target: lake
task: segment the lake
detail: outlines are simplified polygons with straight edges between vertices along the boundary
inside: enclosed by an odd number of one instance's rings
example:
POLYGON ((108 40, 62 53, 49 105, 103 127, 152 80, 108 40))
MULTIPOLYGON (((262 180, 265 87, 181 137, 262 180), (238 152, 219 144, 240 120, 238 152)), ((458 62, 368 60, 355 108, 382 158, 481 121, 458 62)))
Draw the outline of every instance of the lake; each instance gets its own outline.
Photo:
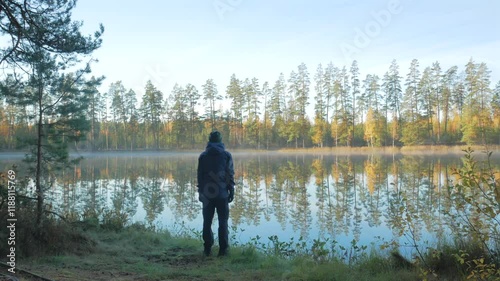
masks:
MULTIPOLYGON (((431 155, 391 155, 383 154, 347 155, 292 153, 249 153, 233 152, 236 185, 234 202, 230 206, 230 226, 237 230, 232 237, 239 243, 246 243, 258 235, 265 244, 269 236, 277 235, 281 241, 289 241, 292 237, 297 240, 301 236, 309 242, 316 238, 335 240, 341 245, 349 246, 354 239, 357 245, 378 246, 391 241, 399 242, 401 252, 412 254, 414 240, 419 246, 432 245, 450 233, 448 226, 450 222, 442 212, 451 209, 447 197, 449 180, 456 180, 452 170, 461 166, 461 154, 431 155), (410 225, 406 219, 409 214, 414 218, 410 225)), ((61 173, 46 194, 53 210, 65 216, 80 217, 91 214, 118 213, 129 218, 129 222, 139 222, 176 231, 202 230, 201 206, 196 190, 196 174, 198 153, 180 153, 158 152, 154 153, 113 153, 85 154, 85 159, 61 173)), ((18 178, 24 174, 19 155, 2 154, 0 167, 4 172, 13 164, 19 164, 18 178)), ((494 161, 497 171, 500 161, 494 161)), ((216 231, 217 222, 215 217, 213 226, 216 231)))

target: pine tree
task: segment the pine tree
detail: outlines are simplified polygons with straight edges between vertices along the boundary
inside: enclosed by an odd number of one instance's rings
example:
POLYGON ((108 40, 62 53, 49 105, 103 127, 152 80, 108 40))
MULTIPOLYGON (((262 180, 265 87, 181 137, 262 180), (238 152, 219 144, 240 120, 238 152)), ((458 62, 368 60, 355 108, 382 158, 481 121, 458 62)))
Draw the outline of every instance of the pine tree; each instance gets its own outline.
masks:
POLYGON ((205 112, 206 116, 210 119, 212 130, 216 129, 216 117, 217 111, 216 106, 216 102, 222 99, 222 97, 218 92, 217 87, 213 79, 208 79, 204 85, 202 86, 203 90, 203 98, 207 104, 205 108, 205 112))
MULTIPOLYGON (((153 146, 156 150, 160 148, 159 139, 160 141, 160 132, 161 116, 165 113, 166 109, 163 102, 163 93, 156 88, 152 83, 151 80, 148 80, 145 87, 145 91, 143 96, 141 105, 140 110, 142 117, 145 123, 146 131, 146 136, 151 132, 153 139, 153 146)), ((148 143, 146 139, 146 148, 148 148, 148 143)))
POLYGON ((75 62, 73 54, 87 55, 90 54, 95 50, 100 47, 102 41, 101 36, 104 31, 104 27, 100 25, 99 30, 94 33, 94 36, 84 36, 80 33, 80 29, 83 23, 71 20, 71 14, 73 9, 76 5, 77 0, 63 0, 55 3, 39 0, 27 0, 23 1, 15 0, 1 1, 0 18, 0 36, 6 37, 3 41, 5 45, 0 48, 1 59, 0 64, 7 64, 16 66, 22 59, 23 54, 25 54, 27 44, 31 44, 50 54, 57 54, 59 58, 64 57, 68 59, 68 62, 75 62))
POLYGON ((235 74, 233 74, 230 79, 230 82, 227 88, 226 93, 226 98, 231 100, 231 108, 232 114, 230 138, 233 140, 233 145, 235 146, 241 144, 243 137, 243 107, 245 103, 241 83, 239 79, 237 79, 235 74))
MULTIPOLYGON (((392 90, 391 79, 389 75, 389 72, 385 72, 385 73, 382 80, 382 89, 385 95, 384 99, 384 103, 382 107, 384 112, 384 115, 387 122, 388 119, 388 114, 391 108, 391 100, 392 90)), ((385 130, 388 131, 388 123, 384 124, 385 130)), ((386 145, 385 141, 383 145, 386 145)))
POLYGON ((285 78, 283 73, 280 73, 278 80, 275 83, 272 89, 269 107, 270 107, 270 118, 273 123, 272 125, 276 144, 282 145, 282 138, 285 134, 284 133, 286 125, 285 122, 285 117, 284 115, 287 110, 286 105, 286 83, 285 78))
POLYGON ((325 114, 326 114, 325 118, 329 123, 330 119, 332 107, 333 91, 333 82, 335 78, 334 76, 335 70, 335 66, 330 62, 327 66, 324 71, 323 85, 322 87, 324 91, 324 95, 325 107, 326 110, 325 114))
POLYGON ((325 138, 325 143, 327 147, 332 145, 331 119, 333 108, 334 92, 333 94, 335 75, 336 68, 331 61, 324 70, 323 87, 324 92, 325 114, 326 127, 325 138))
POLYGON ((441 119, 442 97, 443 97, 442 90, 443 92, 442 83, 442 79, 441 68, 439 62, 433 62, 431 69, 431 98, 433 101, 434 112, 436 117, 435 119, 436 125, 436 137, 437 143, 441 143, 441 119))
MULTIPOLYGON (((351 79, 352 99, 352 127, 351 134, 352 132, 351 140, 352 138, 351 146, 353 145, 355 140, 355 137, 354 132, 355 134, 356 116, 357 106, 356 102, 358 99, 360 94, 360 90, 359 69, 358 64, 356 60, 355 59, 352 63, 350 70, 351 74, 351 79)), ((362 122, 362 119, 360 119, 360 122, 362 122)))
POLYGON ((50 187, 50 174, 55 170, 60 170, 75 162, 69 159, 68 145, 75 144, 84 137, 90 126, 87 116, 90 97, 85 89, 95 88, 100 81, 94 80, 86 81, 83 76, 89 72, 88 68, 72 73, 60 74, 55 56, 39 49, 26 53, 23 62, 33 70, 32 74, 26 73, 26 82, 4 83, 2 91, 6 94, 15 98, 15 103, 24 106, 34 106, 36 134, 25 138, 24 142, 30 150, 25 160, 31 166, 30 170, 35 174, 34 182, 37 194, 37 216, 36 220, 38 232, 42 230, 45 211, 44 200, 45 190, 50 187))
POLYGON ((198 121, 198 112, 196 111, 196 107, 199 101, 200 97, 200 95, 198 91, 195 86, 191 84, 187 84, 185 88, 185 92, 187 100, 188 106, 189 107, 187 112, 189 120, 189 139, 191 143, 191 148, 194 148, 195 142, 195 131, 196 125, 198 121))
MULTIPOLYGON (((391 112, 392 120, 392 128, 391 130, 392 144, 394 147, 398 134, 396 129, 400 119, 400 112, 402 96, 401 81, 401 76, 399 76, 399 67, 395 59, 391 64, 388 72, 384 75, 383 84, 384 91, 386 95, 385 100, 384 108, 385 112, 385 118, 388 122, 389 118, 388 113, 391 112)), ((388 123, 386 123, 386 127, 388 131, 388 123)))
POLYGON ((365 123, 365 140, 373 146, 381 146, 384 138, 383 134, 384 122, 384 116, 379 112, 382 110, 381 105, 382 101, 382 97, 380 93, 380 88, 381 88, 379 83, 380 79, 377 75, 368 74, 363 82, 364 84, 364 94, 363 98, 365 99, 364 103, 366 104, 367 108, 367 115, 365 123), (370 120, 368 117, 368 113, 371 109, 370 120), (366 136, 370 136, 367 138, 366 136))
POLYGON ((312 143, 318 145, 322 148, 324 143, 324 138, 326 134, 325 130, 326 128, 325 124, 326 112, 326 107, 324 99, 325 97, 325 92, 324 88, 325 84, 324 81, 325 77, 323 69, 321 64, 319 64, 317 70, 315 77, 315 87, 316 93, 315 102, 315 116, 314 125, 312 129, 312 143))
POLYGON ((334 141, 336 148, 339 144, 339 141, 341 132, 340 128, 342 116, 342 93, 343 91, 342 86, 343 82, 343 78, 340 71, 336 66, 333 70, 332 83, 332 93, 333 97, 332 114, 331 131, 331 135, 334 141))
POLYGON ((341 82, 340 99, 340 112, 339 137, 339 141, 347 146, 352 145, 352 121, 355 117, 352 115, 353 109, 353 103, 352 96, 350 93, 350 89, 349 76, 346 67, 344 66, 339 74, 341 82))
POLYGON ((366 109, 370 108, 370 107, 375 111, 380 112, 381 108, 380 104, 382 99, 380 92, 380 83, 379 85, 380 78, 376 75, 374 75, 368 74, 363 82, 364 84, 364 89, 365 93, 363 98, 365 99, 366 109))
POLYGON ((254 147, 258 148, 260 144, 259 138, 260 122, 260 100, 262 95, 258 80, 259 79, 255 78, 250 79, 245 79, 243 86, 243 97, 245 101, 245 106, 247 113, 247 118, 244 124, 244 128, 246 143, 254 147))
POLYGON ((419 82, 418 87, 419 94, 421 97, 421 106, 423 118, 427 121, 427 127, 426 131, 428 134, 428 138, 431 139, 433 135, 432 122, 434 115, 434 110, 433 112, 434 104, 434 99, 432 93, 432 88, 431 71, 430 67, 426 67, 419 82))
POLYGON ((48 1, 27 0, 23 2, 13 1, 4 2, 0 11, 1 18, 0 25, 1 34, 7 36, 12 44, 1 50, 2 56, 0 63, 12 67, 16 76, 2 86, 2 91, 13 98, 16 104, 34 107, 36 133, 35 137, 27 142, 31 148, 31 153, 27 156, 26 161, 33 164, 34 182, 37 195, 37 210, 36 215, 37 233, 41 235, 45 211, 44 200, 45 189, 49 187, 48 175, 50 170, 66 166, 69 161, 67 148, 68 144, 80 140, 89 127, 85 114, 88 109, 88 99, 81 90, 86 83, 89 88, 92 81, 86 81, 84 76, 90 72, 89 62, 83 66, 79 63, 85 55, 89 55, 101 45, 101 36, 104 30, 102 26, 93 36, 84 37, 80 32, 82 23, 71 21, 71 12, 77 2, 72 0, 48 1), (72 68, 77 70, 73 73, 62 72, 72 68))
POLYGON ((125 93, 124 99, 125 115, 126 120, 126 124, 125 143, 129 143, 130 150, 133 150, 136 142, 136 138, 138 131, 138 120, 139 118, 137 110, 137 96, 134 90, 130 89, 125 93))
POLYGON ((109 96, 107 91, 100 94, 100 96, 98 105, 99 113, 99 121, 101 125, 100 135, 105 139, 102 140, 104 148, 109 151, 109 129, 110 125, 109 118, 109 96))
POLYGON ((298 148, 299 128, 300 124, 299 123, 299 112, 300 110, 297 104, 296 96, 298 95, 299 88, 299 84, 296 72, 292 71, 288 80, 289 85, 288 88, 288 98, 289 96, 288 105, 288 109, 286 113, 286 126, 285 130, 287 139, 287 142, 295 141, 295 147, 298 148))
POLYGON ((315 100, 315 115, 325 119, 326 115, 326 105, 324 100, 325 98, 324 91, 325 93, 324 86, 325 86, 324 79, 324 72, 321 64, 319 64, 314 78, 315 82, 315 89, 316 93, 315 100))
POLYGON ((486 101, 491 100, 490 77, 490 72, 485 63, 476 64, 472 59, 466 64, 465 75, 465 84, 466 96, 464 106, 465 107, 462 128, 462 141, 466 142, 470 144, 486 143, 487 130, 491 127, 490 122, 489 105, 486 101))
POLYGON ((88 96, 89 100, 89 105, 87 113, 87 117, 90 119, 91 127, 90 125, 89 147, 92 152, 97 149, 96 140, 98 139, 99 131, 99 116, 101 100, 101 96, 96 86, 100 84, 103 78, 97 78, 92 76, 90 80, 92 82, 83 89, 88 96))
POLYGON ((421 75, 419 69, 419 63, 417 59, 413 59, 410 66, 408 74, 407 73, 405 84, 406 88, 402 104, 402 115, 405 121, 402 130, 401 141, 406 145, 423 144, 428 137, 428 122, 423 119, 422 108, 425 104, 423 100, 421 88, 421 75))
POLYGON ((121 81, 116 81, 118 82, 111 83, 108 93, 112 100, 111 105, 111 109, 112 119, 114 126, 114 136, 115 150, 117 150, 122 138, 124 140, 127 138, 125 137, 127 120, 125 104, 125 96, 126 90, 121 81))
POLYGON ((357 102, 357 106, 356 111, 359 116, 360 120, 360 123, 364 123, 365 119, 365 116, 368 109, 368 93, 367 89, 368 85, 367 85, 369 80, 371 80, 371 74, 368 74, 363 82, 363 88, 364 90, 360 92, 357 102))
POLYGON ((186 138, 188 126, 188 117, 189 103, 188 96, 185 89, 176 83, 169 98, 171 106, 169 110, 170 119, 172 123, 172 134, 174 135, 175 141, 177 148, 181 148, 181 141, 185 140, 186 138))
POLYGON ((498 81, 493 91, 491 106, 492 108, 492 114, 494 130, 493 135, 494 136, 496 135, 496 139, 495 137, 492 138, 494 144, 495 142, 500 145, 500 81, 498 81))
POLYGON ((448 125, 450 118, 450 114, 452 110, 452 97, 453 93, 457 80, 457 76, 458 66, 452 66, 447 70, 443 76, 442 83, 442 96, 443 122, 444 127, 443 130, 443 135, 446 139, 445 142, 449 143, 451 140, 448 134, 448 125))
POLYGON ((267 81, 263 84, 261 92, 264 100, 264 106, 263 104, 264 112, 263 116, 262 133, 263 139, 265 143, 266 149, 269 149, 270 138, 272 133, 272 124, 270 116, 270 111, 269 102, 271 95, 271 91, 269 84, 267 81))
POLYGON ((258 79, 254 77, 251 81, 250 92, 246 93, 248 94, 247 99, 248 97, 249 114, 250 112, 249 119, 251 115, 255 118, 260 115, 260 107, 262 95, 261 89, 260 88, 258 79))
POLYGON ((407 76, 405 84, 406 88, 402 106, 403 110, 406 121, 411 122, 416 122, 419 118, 419 111, 420 99, 418 88, 418 84, 420 79, 419 63, 417 59, 413 59, 410 66, 409 72, 407 76))
POLYGON ((308 102, 310 81, 306 65, 302 62, 298 67, 298 71, 296 74, 293 70, 289 79, 290 86, 289 89, 289 94, 293 99, 290 107, 291 111, 290 112, 293 117, 293 122, 289 132, 289 141, 294 140, 295 138, 296 148, 298 145, 298 138, 301 137, 302 141, 302 146, 305 147, 305 139, 309 130, 306 118, 306 106, 310 103, 308 102))

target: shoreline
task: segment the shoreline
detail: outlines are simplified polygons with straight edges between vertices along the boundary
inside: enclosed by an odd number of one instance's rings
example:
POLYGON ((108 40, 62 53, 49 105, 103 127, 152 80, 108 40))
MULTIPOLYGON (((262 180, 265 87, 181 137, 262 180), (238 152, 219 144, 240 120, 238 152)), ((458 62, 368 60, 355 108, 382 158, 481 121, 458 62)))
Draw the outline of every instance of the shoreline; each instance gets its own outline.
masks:
MULTIPOLYGON (((276 155, 295 154, 307 154, 316 155, 321 154, 348 155, 429 155, 463 155, 466 148, 470 147, 474 150, 474 154, 484 154, 485 146, 459 146, 429 145, 427 146, 389 147, 336 147, 314 148, 285 148, 265 150, 266 149, 235 149, 227 148, 228 151, 235 155, 243 155, 247 154, 251 155, 258 154, 276 155)), ((172 150, 168 149, 152 150, 118 150, 96 151, 69 151, 70 157, 89 156, 120 156, 137 155, 150 156, 173 155, 188 155, 190 154, 197 155, 203 151, 203 148, 198 149, 178 149, 172 150)), ((0 151, 0 159, 22 159, 26 155, 27 151, 0 151)), ((500 145, 486 147, 491 152, 493 157, 499 156, 500 152, 500 145)))
MULTIPOLYGON (((437 280, 441 277, 447 280, 460 280, 467 276, 467 270, 454 261, 445 267, 441 266, 441 261, 450 260, 450 256, 463 249, 451 246, 435 249, 442 253, 439 259, 432 259, 427 252, 424 266, 402 256, 395 250, 388 247, 369 248, 345 245, 345 249, 353 253, 348 257, 331 246, 337 243, 333 241, 317 241, 316 246, 306 246, 302 244, 283 241, 275 235, 273 242, 255 241, 251 243, 232 245, 228 256, 220 258, 213 254, 207 258, 202 255, 203 242, 200 237, 185 233, 173 234, 167 231, 155 231, 140 225, 129 226, 119 230, 107 229, 94 225, 94 229, 80 230, 71 238, 61 238, 69 245, 80 245, 79 250, 69 247, 57 253, 42 253, 29 257, 22 257, 23 262, 17 276, 27 280, 36 280, 42 276, 48 280, 114 280, 119 281, 142 280, 322 280, 343 280, 347 281, 370 280, 396 281, 401 280, 437 280)), ((213 252, 217 252, 218 247, 214 245, 213 252)))

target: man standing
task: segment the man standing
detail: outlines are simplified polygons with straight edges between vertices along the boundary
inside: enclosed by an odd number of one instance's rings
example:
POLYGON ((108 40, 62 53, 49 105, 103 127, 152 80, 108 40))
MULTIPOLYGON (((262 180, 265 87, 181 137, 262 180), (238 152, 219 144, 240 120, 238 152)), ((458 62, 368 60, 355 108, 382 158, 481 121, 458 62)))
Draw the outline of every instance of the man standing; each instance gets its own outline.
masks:
POLYGON ((218 256, 222 256, 227 255, 228 247, 228 230, 229 204, 234 200, 234 172, 232 155, 225 149, 220 132, 214 130, 209 136, 209 141, 204 152, 199 156, 197 173, 199 201, 203 203, 203 229, 204 251, 205 256, 209 256, 214 242, 213 233, 211 228, 215 210, 217 210, 219 225, 218 231, 219 243, 219 251, 218 256))

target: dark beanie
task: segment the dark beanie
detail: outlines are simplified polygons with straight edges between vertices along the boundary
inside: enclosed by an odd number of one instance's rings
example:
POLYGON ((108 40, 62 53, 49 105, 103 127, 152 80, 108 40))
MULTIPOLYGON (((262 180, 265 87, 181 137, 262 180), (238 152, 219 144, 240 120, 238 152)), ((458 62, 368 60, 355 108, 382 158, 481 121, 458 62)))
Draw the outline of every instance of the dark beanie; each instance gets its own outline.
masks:
POLYGON ((214 132, 211 132, 209 138, 209 142, 218 143, 222 141, 222 137, 220 133, 221 132, 216 131, 212 131, 214 132))

